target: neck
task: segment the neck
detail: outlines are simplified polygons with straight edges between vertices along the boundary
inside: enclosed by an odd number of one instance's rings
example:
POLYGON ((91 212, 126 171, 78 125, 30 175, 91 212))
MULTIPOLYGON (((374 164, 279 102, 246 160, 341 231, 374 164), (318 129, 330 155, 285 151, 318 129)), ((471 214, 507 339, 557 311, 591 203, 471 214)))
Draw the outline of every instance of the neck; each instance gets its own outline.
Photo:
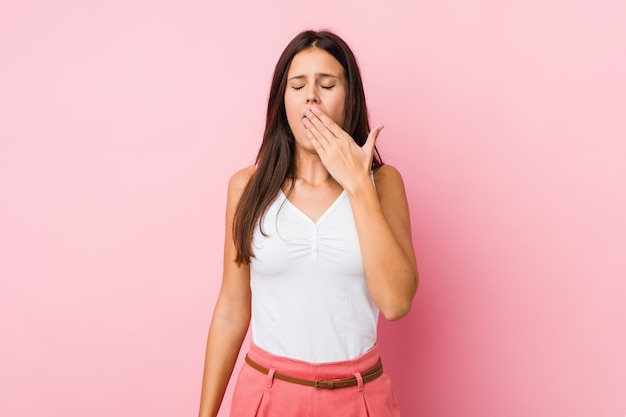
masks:
POLYGON ((334 181, 325 167, 317 154, 311 153, 297 152, 295 164, 295 180, 300 180, 314 186, 322 184, 329 181, 334 181))

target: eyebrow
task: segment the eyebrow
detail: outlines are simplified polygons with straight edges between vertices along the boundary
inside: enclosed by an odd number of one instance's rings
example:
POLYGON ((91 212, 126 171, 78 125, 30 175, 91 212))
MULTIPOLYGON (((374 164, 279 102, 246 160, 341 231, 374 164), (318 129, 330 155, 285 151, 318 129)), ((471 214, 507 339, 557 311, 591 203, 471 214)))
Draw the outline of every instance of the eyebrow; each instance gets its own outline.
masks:
MULTIPOLYGON (((316 78, 317 77, 326 78, 328 77, 335 78, 339 79, 340 77, 336 75, 328 73, 315 73, 316 78)), ((306 78, 307 76, 303 74, 301 75, 293 76, 288 79, 288 81, 294 79, 299 79, 306 78)))

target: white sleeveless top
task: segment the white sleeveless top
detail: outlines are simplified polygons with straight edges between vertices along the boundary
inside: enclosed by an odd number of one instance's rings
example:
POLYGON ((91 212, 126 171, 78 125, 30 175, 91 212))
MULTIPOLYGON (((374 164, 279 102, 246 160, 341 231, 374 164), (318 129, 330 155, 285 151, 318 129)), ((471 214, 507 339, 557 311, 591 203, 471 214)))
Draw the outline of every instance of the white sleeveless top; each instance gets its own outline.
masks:
POLYGON ((349 360, 363 354, 375 344, 379 310, 372 299, 366 283, 360 248, 350 202, 345 190, 315 223, 287 199, 281 190, 263 218, 263 230, 267 236, 263 236, 257 225, 253 235, 252 246, 255 256, 251 259, 250 278, 252 294, 252 311, 251 326, 253 342, 261 348, 277 355, 315 363, 349 360))

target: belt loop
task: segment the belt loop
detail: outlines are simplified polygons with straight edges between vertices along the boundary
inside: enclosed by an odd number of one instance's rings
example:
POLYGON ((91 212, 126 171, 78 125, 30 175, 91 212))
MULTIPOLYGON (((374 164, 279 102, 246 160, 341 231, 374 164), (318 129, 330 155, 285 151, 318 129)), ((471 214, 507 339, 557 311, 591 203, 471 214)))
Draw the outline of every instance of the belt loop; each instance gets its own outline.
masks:
POLYGON ((265 386, 268 388, 272 388, 275 370, 275 368, 273 367, 271 367, 266 377, 266 381, 265 386))
POLYGON ((355 376, 357 380, 358 390, 360 392, 364 390, 364 385, 362 376, 360 372, 355 372, 354 375, 355 376))

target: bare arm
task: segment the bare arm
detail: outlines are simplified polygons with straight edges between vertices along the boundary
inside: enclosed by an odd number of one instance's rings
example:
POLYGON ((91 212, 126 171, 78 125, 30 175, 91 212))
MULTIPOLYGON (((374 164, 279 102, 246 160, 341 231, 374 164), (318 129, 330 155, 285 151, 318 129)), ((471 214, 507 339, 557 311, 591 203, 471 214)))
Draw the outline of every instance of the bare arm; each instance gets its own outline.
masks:
POLYGON ((408 314, 418 285, 418 275, 411 234, 409 211, 402 178, 397 170, 391 166, 383 165, 375 174, 376 189, 368 178, 348 193, 350 197, 359 239, 369 290, 384 316, 390 320, 396 320, 408 314))
POLYGON ((215 417, 221 404, 222 400, 250 321, 251 300, 249 274, 249 266, 243 265, 239 266, 234 262, 235 254, 232 231, 234 213, 241 194, 252 172, 252 168, 248 168, 235 174, 229 182, 226 215, 226 228, 224 250, 224 265, 222 285, 213 315, 209 331, 207 345, 200 406, 199 417, 215 417))
POLYGON ((313 107, 306 115, 304 122, 308 136, 322 162, 331 175, 347 192, 351 203, 360 244, 369 291, 383 314, 388 320, 396 320, 408 314, 418 283, 418 275, 412 243, 408 206, 402 178, 396 169, 387 165, 380 168, 375 175, 376 189, 373 185, 369 175, 375 141, 383 126, 376 127, 369 135, 365 144, 360 148, 349 135, 329 117, 320 110, 313 107))

